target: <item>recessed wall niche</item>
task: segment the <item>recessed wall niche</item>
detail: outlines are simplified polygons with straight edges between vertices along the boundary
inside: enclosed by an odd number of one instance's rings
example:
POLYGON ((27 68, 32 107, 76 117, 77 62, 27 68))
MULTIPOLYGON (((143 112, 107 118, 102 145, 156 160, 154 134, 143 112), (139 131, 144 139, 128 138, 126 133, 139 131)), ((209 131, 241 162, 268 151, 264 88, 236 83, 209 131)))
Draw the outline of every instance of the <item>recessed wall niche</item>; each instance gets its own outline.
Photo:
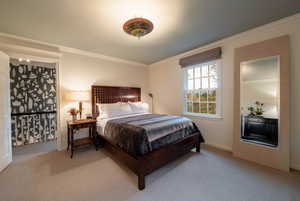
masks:
MULTIPOLYGON (((233 150, 233 154, 237 157, 241 158, 274 168, 286 171, 289 171, 290 161, 289 117, 289 36, 282 36, 277 38, 272 39, 249 45, 235 49, 234 98, 234 127, 233 150), (268 92, 273 93, 270 96, 264 95, 266 97, 250 96, 249 91, 249 86, 245 87, 246 83, 252 85, 260 78, 271 81, 274 85, 278 85, 278 87, 269 88, 268 92), (267 65, 252 65, 259 63, 273 63, 272 68, 267 65), (260 72, 253 75, 256 70, 260 72), (269 70, 270 72, 262 73, 269 70), (273 137, 269 137, 272 133, 273 137)), ((264 85, 260 84, 260 88, 254 87, 257 91, 268 87, 265 81, 264 85)))
POLYGON ((241 132, 241 139, 247 142, 273 147, 278 147, 278 132, 280 97, 280 79, 279 74, 280 68, 278 55, 277 56, 241 62, 240 67, 240 98, 241 132))

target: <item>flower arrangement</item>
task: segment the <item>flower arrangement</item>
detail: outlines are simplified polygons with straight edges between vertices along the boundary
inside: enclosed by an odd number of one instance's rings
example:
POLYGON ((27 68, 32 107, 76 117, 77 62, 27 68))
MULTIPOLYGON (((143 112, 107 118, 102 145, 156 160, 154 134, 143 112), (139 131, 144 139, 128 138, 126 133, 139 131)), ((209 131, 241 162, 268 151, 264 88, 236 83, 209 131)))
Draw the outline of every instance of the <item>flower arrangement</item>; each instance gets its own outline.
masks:
POLYGON ((262 103, 258 101, 256 101, 255 104, 255 106, 252 106, 248 107, 248 109, 250 113, 250 115, 256 115, 260 116, 258 115, 263 115, 264 111, 263 109, 264 103, 262 103))
POLYGON ((77 115, 79 112, 76 108, 72 108, 67 112, 69 112, 73 119, 73 121, 76 120, 77 115))

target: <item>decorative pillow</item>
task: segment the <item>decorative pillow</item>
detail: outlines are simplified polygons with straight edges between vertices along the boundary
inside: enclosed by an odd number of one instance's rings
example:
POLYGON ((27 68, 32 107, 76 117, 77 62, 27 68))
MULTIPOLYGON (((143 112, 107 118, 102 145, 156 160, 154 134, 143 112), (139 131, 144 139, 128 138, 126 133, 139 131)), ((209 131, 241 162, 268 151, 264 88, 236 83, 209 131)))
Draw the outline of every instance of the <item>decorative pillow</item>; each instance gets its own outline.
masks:
POLYGON ((134 113, 129 105, 130 104, 124 103, 113 103, 111 104, 97 104, 97 105, 99 109, 100 114, 100 118, 109 118, 126 115, 134 113))
POLYGON ((134 114, 135 113, 145 113, 149 112, 149 105, 147 103, 141 102, 128 102, 128 103, 130 106, 134 114))

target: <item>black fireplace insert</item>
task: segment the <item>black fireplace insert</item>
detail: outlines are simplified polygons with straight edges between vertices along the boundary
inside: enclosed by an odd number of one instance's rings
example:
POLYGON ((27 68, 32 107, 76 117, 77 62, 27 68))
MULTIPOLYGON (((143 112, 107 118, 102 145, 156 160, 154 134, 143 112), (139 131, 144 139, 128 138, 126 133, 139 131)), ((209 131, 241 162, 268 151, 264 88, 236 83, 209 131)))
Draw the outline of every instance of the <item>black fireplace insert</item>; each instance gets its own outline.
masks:
POLYGON ((274 147, 278 146, 278 119, 272 118, 266 118, 262 116, 249 115, 247 116, 241 116, 241 139, 247 141, 255 143, 274 147))

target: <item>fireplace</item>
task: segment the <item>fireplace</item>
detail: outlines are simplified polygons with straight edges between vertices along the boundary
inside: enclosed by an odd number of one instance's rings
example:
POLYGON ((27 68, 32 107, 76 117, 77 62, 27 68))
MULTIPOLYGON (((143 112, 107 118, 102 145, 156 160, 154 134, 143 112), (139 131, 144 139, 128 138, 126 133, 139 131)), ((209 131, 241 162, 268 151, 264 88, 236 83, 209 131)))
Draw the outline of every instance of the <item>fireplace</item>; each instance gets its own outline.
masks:
POLYGON ((278 119, 272 118, 264 118, 266 117, 251 115, 247 115, 249 116, 242 116, 241 121, 242 122, 241 127, 241 139, 247 141, 255 143, 274 147, 278 146, 278 119))

